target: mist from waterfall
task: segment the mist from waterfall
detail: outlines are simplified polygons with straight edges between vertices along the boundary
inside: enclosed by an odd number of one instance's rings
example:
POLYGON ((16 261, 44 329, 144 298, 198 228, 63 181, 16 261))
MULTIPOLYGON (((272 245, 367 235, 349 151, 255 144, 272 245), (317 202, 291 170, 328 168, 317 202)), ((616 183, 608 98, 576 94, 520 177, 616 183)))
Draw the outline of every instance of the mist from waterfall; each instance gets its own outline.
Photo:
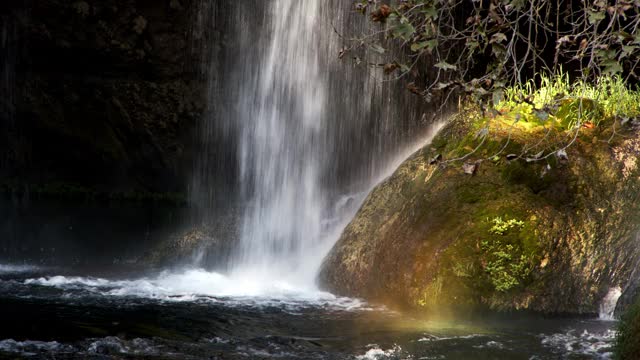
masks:
MULTIPOLYGON (((337 56, 345 42, 335 33, 368 33, 370 24, 366 18, 350 11, 350 4, 335 0, 324 2, 314 1, 274 0, 270 1, 249 1, 209 9, 210 14, 225 13, 224 24, 217 23, 219 41, 234 45, 216 51, 210 60, 210 116, 202 126, 202 140, 209 152, 202 156, 194 181, 194 198, 206 207, 219 209, 221 201, 238 204, 240 217, 237 243, 231 252, 227 269, 232 277, 267 282, 280 280, 311 287, 322 261, 373 185, 407 156, 425 143, 430 129, 420 99, 404 90, 402 84, 383 81, 381 69, 354 65, 349 61, 340 61, 337 56), (221 186, 220 177, 225 177, 228 187, 221 186)), ((364 51, 357 56, 373 58, 377 55, 364 51)))
POLYGON ((616 306, 622 294, 622 289, 618 286, 611 288, 601 302, 599 309, 599 318, 602 320, 615 320, 615 312, 616 306))

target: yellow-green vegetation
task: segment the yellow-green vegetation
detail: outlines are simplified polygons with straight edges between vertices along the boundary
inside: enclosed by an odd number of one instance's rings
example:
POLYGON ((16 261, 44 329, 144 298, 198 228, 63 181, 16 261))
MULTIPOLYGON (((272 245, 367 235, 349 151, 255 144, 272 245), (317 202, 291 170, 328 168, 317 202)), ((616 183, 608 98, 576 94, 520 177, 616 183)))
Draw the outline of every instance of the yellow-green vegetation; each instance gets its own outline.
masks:
POLYGON ((521 234, 526 224, 522 221, 514 219, 504 220, 500 217, 496 217, 491 220, 492 227, 488 229, 489 236, 481 242, 481 252, 482 256, 485 261, 484 266, 485 273, 489 276, 489 280, 497 291, 505 292, 522 284, 530 274, 532 269, 535 265, 532 261, 536 249, 526 249, 527 246, 536 245, 534 244, 526 244, 526 234, 521 234))
POLYGON ((558 126, 566 130, 575 129, 583 125, 592 125, 597 126, 604 121, 617 119, 626 121, 640 114, 640 90, 631 88, 618 76, 601 76, 595 84, 579 80, 571 83, 567 74, 560 73, 554 76, 541 75, 538 87, 533 80, 509 88, 503 93, 496 93, 495 106, 505 120, 523 121, 536 126, 558 126))
POLYGON ((372 192, 327 259, 321 275, 322 281, 337 292, 440 313, 448 308, 455 312, 484 308, 496 310, 526 309, 540 312, 597 313, 599 304, 612 284, 623 283, 638 260, 637 251, 631 251, 640 220, 640 139, 635 118, 640 115, 638 91, 619 87, 620 81, 613 77, 602 78, 595 86, 579 85, 567 86, 563 77, 545 79, 538 89, 531 84, 507 91, 494 111, 472 106, 462 107, 431 143, 406 161, 394 174, 372 192), (598 109, 598 117, 588 118, 582 110, 588 102, 598 109), (577 113, 568 106, 572 101, 582 103, 577 113), (570 118, 579 119, 573 126, 570 118), (516 102, 516 91, 522 100, 516 102))
POLYGON ((519 220, 514 219, 504 220, 500 217, 493 218, 490 222, 494 225, 489 229, 489 233, 495 235, 504 236, 510 230, 524 227, 524 222, 519 220))
MULTIPOLYGON (((637 82, 640 53, 640 14, 637 2, 633 4, 631 0, 609 1, 600 0, 579 2, 571 0, 541 1, 504 0, 491 2, 452 0, 405 0, 397 2, 380 2, 364 0, 355 0, 357 10, 370 16, 373 22, 385 24, 368 34, 354 37, 352 46, 344 49, 341 54, 356 48, 365 47, 382 56, 385 75, 404 76, 419 72, 436 73, 420 86, 413 82, 410 90, 430 100, 434 97, 446 97, 453 92, 462 90, 482 104, 498 97, 509 86, 520 83, 524 79, 537 78, 540 72, 558 72, 564 63, 574 77, 594 82, 602 75, 621 76, 630 83, 637 82), (560 21, 566 9, 570 9, 572 21, 560 21), (406 51, 397 51, 384 39, 406 51), (402 56, 409 52, 412 57, 402 56)), ((374 61, 361 61, 360 57, 353 56, 355 63, 370 64, 374 61)))
MULTIPOLYGON (((574 144, 580 136, 600 136, 606 132, 610 136, 603 138, 582 140, 613 142, 626 125, 637 125, 640 114, 640 88, 630 89, 619 76, 601 76, 594 85, 580 80, 571 83, 567 74, 553 76, 540 75, 539 85, 532 81, 509 88, 503 93, 495 93, 494 108, 485 111, 465 109, 467 118, 465 128, 468 132, 457 145, 447 162, 455 162, 477 157, 478 153, 484 155, 483 160, 499 161, 506 154, 530 162, 546 161, 550 166, 554 166, 559 158, 563 158, 567 148, 574 144), (595 128, 600 128, 594 131, 587 131, 595 128)), ((508 175, 523 178, 531 175, 524 172, 520 163, 509 164, 508 175)), ((447 140, 443 138, 437 141, 447 140)), ((452 150, 450 146, 446 150, 452 150)))
POLYGON ((618 331, 616 339, 615 354, 615 359, 620 360, 633 360, 640 359, 640 301, 638 301, 629 308, 618 324, 618 331))
MULTIPOLYGON (((630 120, 640 115, 640 91, 627 88, 619 77, 602 77, 594 86, 580 81, 571 84, 566 74, 553 77, 542 76, 539 87, 530 82, 508 89, 495 104, 495 111, 482 111, 474 107, 464 108, 452 123, 433 142, 430 156, 437 152, 443 159, 441 166, 447 182, 457 201, 447 203, 453 207, 449 216, 466 220, 463 225, 469 229, 441 253, 438 276, 419 296, 418 304, 426 307, 437 304, 439 298, 459 298, 474 294, 479 295, 482 301, 497 309, 512 307, 527 307, 532 298, 530 288, 539 286, 540 276, 535 272, 547 266, 549 259, 548 248, 553 237, 567 236, 568 230, 551 226, 545 229, 545 222, 565 222, 567 208, 585 205, 576 202, 585 201, 583 191, 609 193, 619 167, 606 158, 609 148, 627 140, 632 132, 630 120), (463 164, 476 166, 480 169, 474 177, 463 176, 463 164), (587 164, 581 159, 571 159, 575 156, 588 157, 587 164), (586 188, 575 188, 584 181, 586 188)), ((584 226, 581 236, 594 238, 596 229, 584 226)), ((568 219, 563 227, 576 220, 568 219)))

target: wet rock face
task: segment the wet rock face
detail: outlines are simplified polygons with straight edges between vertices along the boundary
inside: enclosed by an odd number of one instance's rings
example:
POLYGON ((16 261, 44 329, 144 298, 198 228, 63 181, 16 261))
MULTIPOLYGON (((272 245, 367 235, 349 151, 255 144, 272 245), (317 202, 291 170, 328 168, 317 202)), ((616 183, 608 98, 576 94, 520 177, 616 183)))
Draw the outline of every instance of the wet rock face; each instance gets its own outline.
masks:
POLYGON ((11 21, 12 36, 3 50, 15 52, 11 69, 13 90, 15 111, 0 114, 2 129, 0 176, 4 179, 17 179, 26 183, 68 183, 117 191, 179 192, 185 190, 191 163, 190 144, 193 129, 204 110, 205 83, 198 63, 202 54, 192 46, 192 13, 197 5, 195 0, 94 0, 76 1, 33 0, 1 5, 0 15, 11 21))
POLYGON ((240 209, 234 208, 221 212, 217 211, 210 213, 213 218, 180 229, 151 247, 141 262, 147 266, 161 268, 186 266, 199 266, 215 271, 224 271, 235 245, 238 241, 241 215, 240 209))
POLYGON ((508 132, 503 129, 490 129, 496 138, 465 161, 477 165, 474 174, 465 173, 464 163, 448 163, 431 161, 437 154, 443 154, 443 161, 465 154, 476 147, 473 124, 467 123, 472 116, 459 115, 432 143, 408 159, 395 173, 373 191, 325 261, 320 276, 321 283, 331 291, 438 314, 483 309, 504 310, 529 310, 546 313, 597 314, 601 301, 612 287, 630 288, 633 270, 639 262, 640 176, 636 164, 640 149, 637 144, 638 131, 628 128, 627 135, 607 144, 611 133, 604 129, 585 131, 562 159, 553 156, 550 161, 528 162, 523 159, 506 159, 507 154, 522 152, 523 146, 539 140, 543 134, 516 131, 501 157, 492 157, 503 145, 508 132))

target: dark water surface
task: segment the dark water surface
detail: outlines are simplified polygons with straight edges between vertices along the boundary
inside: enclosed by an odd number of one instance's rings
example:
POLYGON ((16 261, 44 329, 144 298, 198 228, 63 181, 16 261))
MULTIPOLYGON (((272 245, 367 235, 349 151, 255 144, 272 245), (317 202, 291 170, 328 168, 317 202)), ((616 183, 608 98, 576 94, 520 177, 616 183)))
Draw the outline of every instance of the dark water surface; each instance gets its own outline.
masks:
POLYGON ((196 269, 125 280, 122 276, 105 274, 93 277, 80 276, 64 269, 0 265, 0 359, 330 359, 605 359, 610 357, 615 323, 593 320, 520 318, 511 320, 459 323, 419 320, 352 299, 338 297, 312 289, 299 290, 284 284, 263 284, 249 283, 196 269))

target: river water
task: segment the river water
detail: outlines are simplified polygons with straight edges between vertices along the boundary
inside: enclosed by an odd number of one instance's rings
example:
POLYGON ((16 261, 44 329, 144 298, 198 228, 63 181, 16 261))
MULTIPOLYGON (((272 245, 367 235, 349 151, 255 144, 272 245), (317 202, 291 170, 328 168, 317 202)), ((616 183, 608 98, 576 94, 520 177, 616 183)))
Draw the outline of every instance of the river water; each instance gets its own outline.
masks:
POLYGON ((0 358, 59 359, 406 359, 610 359, 615 323, 610 321, 575 319, 546 319, 535 317, 519 317, 470 321, 444 321, 416 318, 359 300, 339 297, 313 288, 297 288, 284 283, 257 282, 250 279, 233 278, 199 269, 136 275, 102 271, 91 276, 62 268, 44 268, 0 264, 0 358))

